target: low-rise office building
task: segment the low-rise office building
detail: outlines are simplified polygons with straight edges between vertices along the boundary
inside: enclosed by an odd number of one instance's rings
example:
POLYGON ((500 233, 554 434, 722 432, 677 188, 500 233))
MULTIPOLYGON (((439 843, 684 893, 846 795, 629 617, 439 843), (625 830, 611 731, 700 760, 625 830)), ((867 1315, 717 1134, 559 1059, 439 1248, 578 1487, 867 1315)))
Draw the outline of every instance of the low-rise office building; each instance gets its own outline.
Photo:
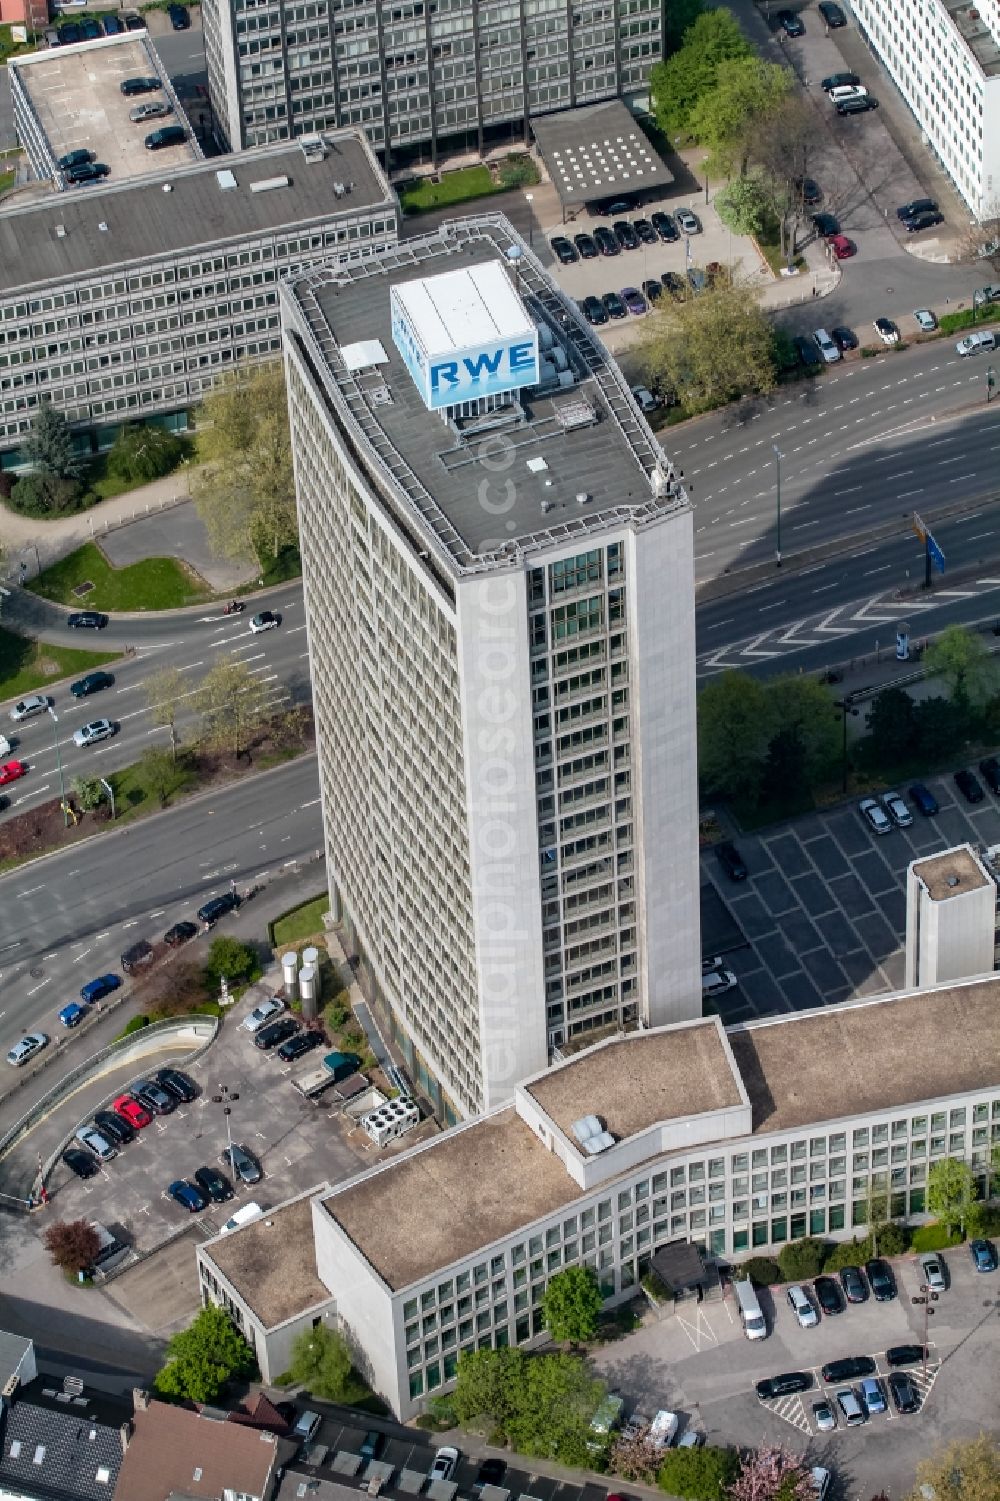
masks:
MULTIPOLYGON (((314 1250, 272 1236, 268 1277, 287 1281, 284 1318, 336 1317, 373 1384, 404 1418, 453 1378, 461 1351, 530 1343, 542 1336, 544 1287, 555 1272, 580 1262, 593 1267, 608 1302, 629 1298, 659 1247, 691 1240, 723 1260, 772 1251, 805 1235, 845 1239, 863 1225, 873 1196, 887 1196, 891 1217, 919 1221, 925 1215, 928 1168, 936 1159, 959 1157, 985 1182, 991 1147, 1000 1141, 1000 980, 991 977, 724 1028, 716 1018, 690 1022, 608 1041, 518 1086, 512 1102, 337 1186, 312 1193, 314 1250)), ((240 1237, 262 1234, 256 1224, 198 1250, 203 1296, 221 1302, 209 1278, 231 1268, 240 1237)), ((230 1278, 244 1321, 258 1294, 253 1278, 230 1278)))
POLYGON ((154 417, 176 428, 187 427, 188 410, 223 372, 244 363, 278 358, 282 347, 277 285, 284 277, 321 259, 347 262, 397 242, 399 204, 363 132, 349 130, 256 150, 222 161, 197 161, 106 185, 26 197, 0 210, 0 468, 16 468, 21 444, 41 400, 50 399, 97 449, 109 445, 122 421, 154 417))

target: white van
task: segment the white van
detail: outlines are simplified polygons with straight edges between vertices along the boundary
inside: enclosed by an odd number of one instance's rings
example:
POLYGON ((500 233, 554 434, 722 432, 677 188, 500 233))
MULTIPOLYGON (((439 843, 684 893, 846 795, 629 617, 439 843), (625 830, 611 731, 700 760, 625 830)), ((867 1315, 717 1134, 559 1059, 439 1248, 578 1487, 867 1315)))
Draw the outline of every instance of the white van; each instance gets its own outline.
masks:
POLYGON ((814 331, 813 338, 825 362, 831 364, 840 360, 841 352, 825 329, 820 328, 814 331))
POLYGON ((224 1225, 219 1234, 224 1236, 238 1229, 242 1226, 260 1217, 263 1211, 259 1204, 251 1201, 240 1207, 224 1225))
POLYGON ((990 351, 996 349, 996 339, 993 331, 985 330, 968 335, 956 343, 956 352, 961 356, 968 356, 984 350, 990 351))
POLYGON ((766 1323, 754 1288, 750 1278, 734 1282, 733 1286, 744 1334, 750 1340, 766 1338, 768 1333, 766 1323))

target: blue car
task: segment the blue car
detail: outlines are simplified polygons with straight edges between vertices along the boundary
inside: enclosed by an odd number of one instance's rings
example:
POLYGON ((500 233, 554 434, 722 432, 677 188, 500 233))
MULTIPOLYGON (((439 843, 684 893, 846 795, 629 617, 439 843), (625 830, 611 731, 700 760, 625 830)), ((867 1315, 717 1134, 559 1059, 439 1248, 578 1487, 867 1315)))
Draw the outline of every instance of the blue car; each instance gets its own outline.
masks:
POLYGON ((909 795, 921 814, 928 817, 936 815, 939 811, 939 805, 936 799, 926 786, 921 783, 915 783, 909 789, 909 795))
POLYGON ((86 1008, 75 1002, 71 1002, 58 1013, 59 1022, 66 1028, 72 1028, 79 1024, 87 1014, 86 1008))
POLYGON ((975 1270, 980 1273, 989 1273, 997 1270, 998 1262, 996 1249, 990 1241, 983 1239, 975 1239, 969 1242, 969 1249, 975 1270))
POLYGON ((80 993, 84 1003, 88 1005, 97 1002, 121 986, 122 981, 119 976, 113 973, 100 976, 83 986, 80 993))
POLYGON ((206 1207, 207 1200, 201 1191, 186 1180, 178 1180, 170 1184, 168 1191, 169 1196, 191 1213, 197 1213, 206 1207))

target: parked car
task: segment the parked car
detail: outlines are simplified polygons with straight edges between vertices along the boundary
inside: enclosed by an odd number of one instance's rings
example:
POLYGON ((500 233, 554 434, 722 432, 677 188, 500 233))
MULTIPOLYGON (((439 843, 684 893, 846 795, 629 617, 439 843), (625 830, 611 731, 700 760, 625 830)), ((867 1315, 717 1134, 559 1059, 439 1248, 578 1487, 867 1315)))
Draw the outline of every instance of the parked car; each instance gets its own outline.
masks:
POLYGON ((888 1405, 885 1390, 879 1377, 868 1377, 861 1381, 860 1388, 861 1399, 869 1415, 886 1412, 888 1405))
POLYGON ((133 123, 142 123, 152 119, 163 118, 173 113, 173 105, 168 101, 149 101, 134 107, 129 112, 129 120, 133 123))
POLYGON ((261 1051, 268 1051, 292 1038, 299 1029, 297 1021, 293 1017, 284 1016, 260 1029, 254 1036, 254 1046, 261 1051))
POLYGON ((674 216, 677 224, 682 233, 689 235, 701 233, 702 225, 696 214, 690 208, 678 208, 674 216))
POLYGON ((146 29, 145 23, 141 16, 136 12, 127 12, 124 17, 126 30, 131 32, 146 29))
POLYGON ((629 286, 621 289, 620 296, 630 314, 637 316, 644 314, 648 311, 648 303, 638 288, 629 286))
POLYGON ((945 1291, 947 1286, 945 1264, 942 1257, 937 1253, 930 1253, 922 1256, 919 1263, 921 1273, 924 1284, 933 1292, 941 1293, 945 1291))
POLYGON ((601 255, 609 257, 620 255, 621 247, 616 237, 608 227, 603 225, 596 228, 594 232, 594 238, 601 255))
POLYGON ((172 926, 164 935, 164 942, 168 947, 177 948, 197 936, 199 930, 195 924, 186 919, 172 926))
POLYGON ((609 320, 607 312, 601 299, 594 295, 588 295, 583 299, 582 308, 586 321, 593 326, 605 325, 609 320))
POLYGON ((846 1266, 840 1269, 840 1281, 846 1298, 849 1303, 859 1304, 867 1301, 869 1294, 868 1289, 860 1269, 855 1266, 846 1266))
POLYGON ((72 612, 67 618, 67 627, 73 629, 103 629, 109 624, 109 617, 105 614, 95 611, 72 612))
POLYGON ((99 1165, 96 1159, 88 1152, 74 1148, 70 1148, 61 1153, 61 1161, 78 1177, 85 1180, 96 1176, 99 1171, 99 1165))
POLYGON ((113 674, 103 671, 95 671, 71 684, 70 690, 74 697, 81 698, 110 687, 114 685, 115 679, 113 674))
POLYGON ((122 982, 118 974, 110 973, 98 977, 83 986, 80 993, 82 1001, 86 1004, 94 1004, 120 987, 122 982))
POLYGON ((559 235, 552 238, 550 242, 552 250, 560 262, 565 265, 576 262, 579 258, 577 250, 567 237, 559 235))
POLYGON ((116 36, 124 33, 125 28, 121 20, 116 15, 108 14, 102 17, 105 34, 108 36, 116 36))
POLYGON ((144 138, 144 145, 147 150, 156 151, 174 146, 182 145, 187 140, 187 134, 183 126, 175 124, 171 124, 153 131, 144 138))
POLYGON ((917 233, 944 223, 944 216, 939 212, 928 212, 911 218, 904 221, 904 228, 909 233, 917 233))
POLYGON ((498 1457, 488 1457, 481 1461, 471 1488, 477 1494, 486 1486, 497 1486, 501 1484, 505 1475, 507 1466, 506 1461, 498 1457))
POLYGON ((642 291, 648 302, 653 303, 659 300, 663 292, 663 287, 659 280, 653 279, 645 279, 642 283, 642 291))
POLYGON ((151 1112, 135 1098, 128 1094, 123 1094, 113 1101, 112 1110, 122 1118, 137 1131, 149 1125, 152 1121, 153 1117, 151 1112))
POLYGON ((632 225, 627 220, 616 220, 612 226, 612 230, 620 246, 626 250, 636 250, 639 245, 639 239, 632 225))
POLYGON ((916 1413, 920 1407, 920 1393, 916 1384, 907 1372, 895 1370, 888 1375, 887 1385, 897 1412, 902 1415, 916 1413))
POLYGON ((981 786, 974 774, 964 767, 955 773, 953 779, 965 799, 971 804, 977 804, 983 801, 985 795, 981 786))
POLYGON ((790 1372, 758 1381, 756 1385, 756 1392, 759 1400, 767 1400, 808 1390, 813 1384, 813 1376, 807 1372, 790 1372))
POLYGON ((837 260, 844 260, 853 257, 856 253, 856 244, 843 234, 837 234, 829 238, 828 243, 837 260))
POLYGON ((370 1461, 378 1458, 385 1445, 385 1435, 377 1430, 369 1430, 365 1434, 359 1449, 362 1459, 370 1461))
POLYGON ((193 1175, 194 1181, 210 1201, 214 1203, 223 1203, 234 1197, 234 1191, 231 1184, 224 1174, 209 1166, 202 1166, 193 1175))
POLYGON ((14 1067, 21 1067, 45 1047, 49 1041, 48 1035, 41 1032, 32 1032, 24 1035, 7 1053, 7 1063, 14 1067))
MULTIPOLYGON (((120 81, 120 91, 124 96, 129 97, 155 91, 162 88, 161 80, 157 77, 146 76, 142 77, 133 77, 120 81)), ((126 24, 128 29, 132 29, 127 17, 126 24)))
POLYGON ((250 621, 250 629, 253 634, 278 628, 281 623, 281 615, 266 609, 253 616, 250 621))
POLYGON ((76 1140, 79 1145, 89 1150, 102 1162, 111 1161, 117 1154, 116 1146, 95 1126, 85 1125, 79 1128, 76 1133, 76 1140))
POLYGON ((914 217, 918 217, 925 213, 938 212, 938 204, 929 197, 910 201, 898 207, 896 211, 897 218, 903 222, 914 217))
POLYGON ((799 360, 807 370, 818 369, 823 363, 822 357, 815 343, 812 339, 802 335, 795 335, 792 341, 799 360))
POLYGON ((840 233, 840 224, 835 215, 827 212, 821 212, 812 216, 812 222, 817 234, 824 238, 829 238, 840 233))
POLYGON ((190 25, 190 15, 187 7, 181 4, 170 4, 168 8, 168 15, 172 28, 176 31, 188 29, 190 25))
POLYGON ((873 326, 882 342, 887 345, 893 345, 899 342, 899 329, 892 320, 882 317, 874 319, 873 326))
POLYGON ((669 244, 679 239, 679 232, 673 219, 669 213, 662 211, 656 211, 651 216, 650 221, 661 241, 669 244))
POLYGON ((599 255, 599 251, 592 235, 582 232, 575 235, 573 242, 582 259, 594 259, 599 255))
POLYGON ((843 71, 824 78, 821 82, 821 88, 828 93, 838 87, 856 87, 860 85, 860 77, 855 72, 843 71))
POLYGON ((227 1147, 221 1155, 220 1160, 224 1165, 229 1167, 244 1184, 254 1184, 260 1181, 262 1177, 262 1171, 256 1159, 242 1144, 234 1143, 231 1150, 227 1147))
POLYGON ((840 1290, 836 1282, 832 1277, 824 1275, 813 1279, 813 1290, 824 1315, 828 1316, 835 1316, 843 1311, 844 1303, 840 1290))
POLYGON ((264 1000, 246 1016, 241 1024, 242 1028, 253 1034, 286 1009, 284 1000, 277 996, 272 996, 264 1000))
POLYGON ((838 1406, 845 1421, 848 1426, 854 1426, 862 1424, 866 1421, 866 1411, 854 1389, 850 1387, 836 1391, 836 1398, 838 1406))
POLYGON ((805 26, 801 19, 795 12, 788 9, 783 9, 777 13, 778 24, 788 37, 798 37, 805 34, 805 26))
POLYGON ((22 760, 13 759, 0 765, 0 785, 6 785, 20 779, 27 773, 28 767, 22 760))
POLYGON ((974 332, 964 337, 956 343, 955 347, 958 354, 963 357, 971 356, 983 351, 991 351, 996 348, 996 337, 992 331, 974 332))
POLYGON ((921 814, 926 817, 935 816, 939 811, 939 805, 937 800, 923 783, 914 783, 908 789, 909 796, 921 814))
POLYGON ((878 100, 871 95, 865 94, 860 97, 837 100, 836 109, 837 114, 842 116, 875 110, 879 107, 878 100))
POLYGON ((98 162, 91 162, 67 170, 63 175, 71 185, 83 185, 103 180, 110 175, 110 169, 106 164, 98 162))
POLYGON ((111 737, 117 733, 118 725, 105 718, 101 718, 88 723, 74 732, 73 741, 77 748, 85 748, 111 737))
POLYGON ((129 975, 140 972, 152 964, 155 957, 155 953, 151 944, 145 940, 139 940, 124 951, 121 956, 121 962, 124 972, 129 975))
POLYGON ((889 833, 892 828, 892 822, 877 798, 868 797, 860 800, 858 805, 861 815, 875 833, 881 835, 889 833))
POLYGON ((834 29, 846 26, 846 16, 840 5, 833 0, 821 0, 817 8, 828 28, 834 29))
POLYGON ((907 827, 913 824, 913 817, 902 796, 897 791, 888 791, 882 794, 882 802, 892 821, 898 827, 907 827))
POLYGON ((1000 761, 995 757, 989 757, 979 762, 979 771, 990 790, 995 794, 1000 794, 1000 761))
POLYGON ((745 862, 733 842, 728 840, 720 843, 715 846, 716 857, 730 880, 737 883, 747 880, 748 872, 745 862))
POLYGON ((868 1356, 854 1356, 834 1360, 823 1365, 821 1371, 823 1382, 828 1385, 835 1384, 842 1381, 849 1381, 877 1373, 876 1361, 868 1356))
POLYGON ((429 1476, 430 1482, 450 1480, 457 1466, 460 1456, 459 1450, 453 1446, 445 1445, 438 1449, 430 1469, 429 1476))
POLYGON ((817 1326, 819 1322, 819 1316, 803 1288, 796 1283, 787 1288, 787 1299, 801 1328, 805 1329, 817 1326))
POLYGON ((702 292, 707 284, 707 275, 706 271, 699 267, 689 266, 686 271, 687 280, 692 291, 696 293, 702 292))
POLYGON ((171 1114, 177 1106, 177 1098, 151 1079, 139 1079, 132 1084, 130 1091, 137 1101, 154 1115, 159 1116, 171 1114))
POLYGON ((19 724, 39 714, 47 711, 51 700, 45 695, 35 694, 27 696, 14 705, 9 712, 9 718, 15 724, 19 724))
POLYGON ((838 348, 843 353, 852 351, 858 347, 858 338, 851 330, 843 326, 835 326, 831 331, 831 337, 838 348))
POLYGON ((311 1030, 300 1030, 277 1048, 277 1055, 282 1061, 287 1062, 295 1061, 317 1046, 323 1043, 323 1038, 319 1032, 311 1030))
POLYGON ((633 221, 633 228, 640 242, 654 245, 658 243, 658 234, 650 220, 640 217, 633 221))
POLYGON ((665 290, 673 297, 682 296, 686 291, 685 283, 678 273, 668 271, 661 274, 661 281, 665 290))
POLYGON ((919 329, 923 332, 932 332, 938 327, 938 322, 936 316, 931 309, 922 308, 914 310, 913 316, 918 325, 919 329))
POLYGON ((885 1352, 885 1359, 888 1366, 896 1367, 920 1363, 926 1358, 928 1352, 925 1346, 917 1344, 905 1344, 897 1346, 889 1347, 885 1352))
POLYGON ((897 1295, 896 1281, 892 1270, 887 1261, 882 1258, 872 1258, 865 1263, 865 1270, 872 1293, 876 1301, 885 1302, 895 1299, 897 1295))
POLYGON ((92 40, 99 39, 104 33, 103 28, 98 18, 88 17, 79 22, 83 40, 92 40))
POLYGON ((818 183, 810 177, 799 177, 796 181, 796 187, 801 195, 802 201, 806 206, 814 206, 822 201, 823 193, 818 183))
POLYGON ((824 1399, 812 1404, 812 1413, 818 1431, 823 1432, 831 1431, 837 1427, 837 1422, 834 1408, 828 1400, 824 1399))
POLYGON ((998 1261, 996 1248, 990 1241, 982 1238, 978 1238, 969 1241, 969 1250, 975 1271, 979 1273, 989 1273, 997 1270, 998 1261))
POLYGON ((624 303, 616 292, 607 292, 603 297, 604 306, 610 318, 615 319, 624 319, 627 315, 626 308, 624 303))
POLYGON ((201 923, 210 928, 225 915, 238 909, 240 905, 240 899, 238 893, 231 890, 211 899, 199 908, 196 915, 201 923))
POLYGON ((94 1122, 103 1135, 121 1145, 126 1145, 135 1140, 136 1130, 119 1114, 111 1110, 100 1110, 95 1113, 94 1122))
POLYGON ((66 1029, 71 1029, 78 1025, 87 1016, 87 1008, 76 1002, 71 1002, 61 1009, 58 1014, 58 1020, 66 1029))
POLYGON ((167 1191, 170 1197, 191 1213, 198 1213, 206 1207, 208 1201, 200 1188, 185 1180, 176 1180, 170 1184, 167 1191))
POLYGON ((198 1091, 191 1079, 181 1071, 168 1065, 156 1071, 153 1077, 155 1084, 183 1103, 189 1103, 197 1097, 198 1091))
POLYGON ((61 45, 69 45, 78 43, 83 40, 82 31, 79 25, 73 22, 69 22, 62 25, 59 29, 59 40, 61 45))

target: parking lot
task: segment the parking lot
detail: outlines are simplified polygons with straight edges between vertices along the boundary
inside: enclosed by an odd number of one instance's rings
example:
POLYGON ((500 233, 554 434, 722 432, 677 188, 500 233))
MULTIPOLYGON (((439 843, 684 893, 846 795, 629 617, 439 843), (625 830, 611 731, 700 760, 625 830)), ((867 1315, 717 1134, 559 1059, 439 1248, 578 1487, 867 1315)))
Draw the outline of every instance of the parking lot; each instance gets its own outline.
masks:
POLYGON ((720 955, 740 984, 717 997, 714 1004, 727 1024, 788 1010, 797 1011, 902 987, 906 868, 912 860, 964 842, 984 847, 1000 843, 1000 806, 987 790, 984 801, 974 807, 965 802, 949 775, 926 783, 940 804, 940 814, 926 819, 914 810, 913 825, 878 837, 864 824, 855 801, 752 836, 740 836, 736 843, 750 873, 745 883, 731 883, 710 849, 702 857, 703 952, 708 956, 720 955))
MULTIPOLYGON (((350 1131, 329 1091, 316 1102, 306 1101, 291 1087, 287 1076, 302 1064, 285 1064, 272 1052, 260 1052, 239 1023, 266 990, 255 986, 226 1018, 216 1042, 186 1071, 199 1090, 196 1099, 153 1121, 91 1180, 78 1181, 59 1163, 48 1186, 62 1218, 96 1219, 124 1233, 124 1238, 142 1252, 154 1248, 189 1222, 214 1234, 241 1203, 257 1202, 265 1209, 326 1179, 337 1181, 361 1169, 369 1158, 364 1133, 350 1131), (235 1199, 193 1215, 167 1196, 168 1185, 176 1179, 189 1179, 200 1166, 218 1167, 228 1137, 222 1086, 228 1091, 231 1111, 228 1122, 233 1142, 243 1144, 262 1165, 262 1182, 248 1187, 234 1180, 235 1199)), ((56 1142, 81 1116, 79 1096, 46 1124, 56 1142)), ((147 1072, 133 1064, 130 1078, 146 1077, 169 1059, 155 1059, 147 1072)), ((109 1088, 105 1081, 99 1090, 102 1099, 109 1088)))
POLYGON ((884 1486, 890 1495, 906 1494, 918 1459, 949 1438, 970 1437, 996 1424, 991 1384, 980 1375, 993 1358, 1000 1310, 1000 1274, 978 1275, 974 1270, 965 1245, 943 1253, 950 1279, 929 1320, 927 1372, 918 1364, 906 1367, 922 1395, 920 1411, 902 1417, 892 1409, 850 1429, 839 1416, 834 1431, 818 1432, 811 1404, 857 1382, 823 1383, 820 1368, 826 1362, 848 1356, 870 1355, 883 1379, 888 1369, 884 1351, 893 1345, 924 1342, 924 1308, 911 1303, 921 1284, 918 1262, 911 1255, 892 1262, 899 1294, 892 1302, 855 1305, 807 1330, 799 1327, 781 1287, 759 1293, 770 1331, 767 1340, 750 1342, 742 1334, 732 1297, 679 1302, 675 1313, 603 1349, 596 1358, 603 1378, 626 1398, 626 1406, 649 1412, 664 1407, 680 1413, 681 1423, 705 1432, 708 1442, 722 1444, 782 1442, 831 1470, 835 1478, 830 1501, 869 1495, 884 1486), (756 1381, 787 1372, 804 1372, 811 1377, 812 1387, 801 1395, 762 1403, 756 1396, 756 1381))

